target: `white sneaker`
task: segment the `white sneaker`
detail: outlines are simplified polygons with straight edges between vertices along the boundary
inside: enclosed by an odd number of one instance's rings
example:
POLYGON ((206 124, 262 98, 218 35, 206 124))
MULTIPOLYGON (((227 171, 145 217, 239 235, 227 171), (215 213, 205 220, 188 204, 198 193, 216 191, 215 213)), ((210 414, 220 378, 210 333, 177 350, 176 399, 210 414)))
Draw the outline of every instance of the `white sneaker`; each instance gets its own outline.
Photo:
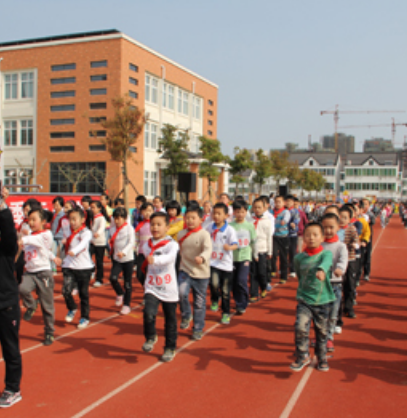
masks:
POLYGON ((295 278, 296 277, 296 273, 292 272, 294 273, 290 273, 289 277, 295 278))
POLYGON ((341 334, 342 332, 342 327, 338 326, 335 326, 334 333, 337 334, 341 334))
POLYGON ((115 305, 118 307, 122 306, 123 302, 123 295, 119 296, 116 297, 115 305))
POLYGON ((83 329, 87 327, 89 325, 90 321, 84 318, 81 318, 77 327, 79 329, 83 329))
POLYGON ((68 312, 65 318, 65 321, 69 323, 71 323, 73 320, 77 311, 78 310, 72 310, 68 312))
POLYGON ((102 286, 102 283, 98 282, 100 281, 95 281, 93 285, 94 288, 98 288, 102 286))
POLYGON ((122 315, 127 315, 131 312, 131 308, 129 306, 125 305, 124 305, 121 310, 120 313, 122 315))

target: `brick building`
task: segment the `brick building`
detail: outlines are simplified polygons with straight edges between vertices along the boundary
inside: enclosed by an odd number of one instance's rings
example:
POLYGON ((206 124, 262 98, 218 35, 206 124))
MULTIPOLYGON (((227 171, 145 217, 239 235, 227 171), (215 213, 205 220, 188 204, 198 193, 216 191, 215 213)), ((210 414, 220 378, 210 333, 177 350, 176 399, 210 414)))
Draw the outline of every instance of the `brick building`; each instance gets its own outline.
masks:
MULTIPOLYGON (((134 104, 145 110, 149 117, 143 136, 133 148, 135 164, 130 163, 129 176, 137 191, 151 197, 162 192, 168 183, 162 171, 165 164, 156 151, 162 125, 168 122, 182 129, 188 129, 190 134, 190 152, 194 155, 190 171, 197 171, 200 163, 197 138, 202 135, 212 138, 217 138, 217 109, 218 87, 201 76, 145 46, 116 30, 110 30, 0 43, 1 72, 0 77, 0 120, 4 145, 3 162, 5 181, 18 184, 32 182, 42 184, 44 192, 99 192, 106 188, 112 196, 122 189, 121 164, 112 161, 100 139, 107 134, 98 123, 101 118, 110 118, 113 114, 111 99, 128 93, 134 100, 134 104)), ((224 167, 220 167, 221 173, 215 189, 220 192, 227 188, 227 179, 224 167)), ((197 179, 197 193, 190 198, 204 198, 207 188, 205 180, 197 179)), ((134 202, 135 190, 129 189, 130 202, 134 202)))

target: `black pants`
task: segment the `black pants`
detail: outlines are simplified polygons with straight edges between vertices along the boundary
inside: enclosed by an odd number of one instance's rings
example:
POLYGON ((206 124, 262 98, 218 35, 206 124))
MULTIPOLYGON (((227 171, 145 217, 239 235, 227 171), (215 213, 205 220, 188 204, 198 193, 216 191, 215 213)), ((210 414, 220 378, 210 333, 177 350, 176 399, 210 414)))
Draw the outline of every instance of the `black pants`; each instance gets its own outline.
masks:
POLYGON ((2 348, 2 352, 5 364, 5 369, 6 373, 5 378, 5 389, 11 392, 19 392, 22 373, 22 360, 20 352, 19 341, 20 313, 19 303, 14 305, 0 310, 0 343, 2 348))
POLYGON ((267 253, 260 253, 258 256, 258 261, 253 260, 251 264, 251 269, 250 292, 250 297, 255 298, 259 296, 259 286, 261 291, 265 290, 267 285, 267 253))
POLYGON ((233 271, 225 271, 211 266, 210 291, 211 289, 211 303, 218 303, 221 296, 222 312, 225 314, 230 314, 230 300, 233 278, 233 271))
POLYGON ((272 272, 275 273, 277 272, 277 259, 279 256, 280 264, 280 269, 281 273, 280 278, 282 280, 287 280, 288 248, 289 244, 288 243, 288 237, 273 236, 273 249, 272 268, 272 272))
POLYGON ((16 276, 18 284, 21 284, 24 271, 25 264, 24 253, 25 255, 24 251, 22 251, 19 256, 15 264, 15 266, 16 276))
POLYGON ((77 310, 77 305, 72 295, 72 291, 77 283, 80 298, 81 310, 81 318, 89 319, 89 313, 90 309, 89 304, 89 284, 92 272, 92 269, 84 270, 78 270, 68 269, 64 268, 63 271, 63 284, 62 293, 64 297, 68 310, 77 310))
POLYGON ((356 285, 356 278, 358 263, 357 259, 349 262, 348 265, 347 270, 344 277, 343 289, 344 295, 344 303, 343 312, 346 313, 354 313, 354 305, 356 285))
POLYGON ((371 265, 372 245, 372 238, 365 248, 364 261, 363 268, 363 272, 364 276, 370 276, 371 269, 371 265))
POLYGON ((136 260, 137 274, 137 278, 138 280, 144 288, 144 284, 146 276, 145 275, 142 271, 142 266, 144 262, 145 258, 146 257, 142 254, 138 254, 136 260))
POLYGON ((155 296, 149 293, 147 293, 144 298, 145 302, 144 311, 144 333, 146 340, 154 339, 157 334, 156 329, 156 317, 159 305, 161 302, 165 320, 165 349, 171 349, 175 351, 177 339, 177 326, 176 311, 178 302, 166 302, 162 301, 155 296))
POLYGON ((120 296, 124 295, 124 305, 129 306, 131 302, 132 288, 132 278, 134 262, 133 260, 127 262, 121 263, 113 259, 113 263, 110 276, 110 282, 117 295, 120 296), (119 272, 123 272, 124 284, 124 291, 118 280, 119 272))
POLYGON ((290 273, 291 273, 295 272, 294 267, 294 258, 297 253, 298 239, 298 237, 296 236, 294 237, 289 237, 289 248, 288 253, 289 267, 290 273))
POLYGON ((92 243, 90 247, 91 255, 95 255, 96 273, 96 281, 100 282, 101 283, 103 282, 104 270, 103 262, 105 250, 106 250, 106 246, 94 246, 92 243))

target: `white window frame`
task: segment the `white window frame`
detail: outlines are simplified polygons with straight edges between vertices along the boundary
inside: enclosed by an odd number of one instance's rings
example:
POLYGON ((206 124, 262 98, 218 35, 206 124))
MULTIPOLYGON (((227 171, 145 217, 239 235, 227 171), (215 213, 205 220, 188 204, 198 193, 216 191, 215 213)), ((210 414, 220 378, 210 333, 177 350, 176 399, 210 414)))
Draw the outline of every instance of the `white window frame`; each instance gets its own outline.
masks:
POLYGON ((195 97, 194 100, 194 115, 195 119, 200 120, 201 118, 201 98, 197 97, 195 97))
POLYGON ((150 194, 148 193, 149 187, 149 172, 150 171, 146 170, 144 172, 144 195, 148 196, 150 194))
POLYGON ((8 120, 4 121, 4 145, 7 146, 14 147, 18 146, 18 121, 16 120, 8 120), (15 144, 12 143, 13 136, 12 132, 14 131, 15 133, 15 144), (8 141, 9 143, 6 142, 8 141))
POLYGON ((24 72, 22 73, 21 74, 21 80, 20 84, 21 86, 20 90, 21 94, 21 99, 30 99, 34 97, 34 72, 24 72))
POLYGON ((164 82, 163 84, 162 95, 162 104, 163 108, 166 108, 167 106, 167 95, 168 87, 167 83, 164 82))
POLYGON ((147 75, 145 77, 145 100, 146 102, 150 102, 151 92, 151 85, 150 87, 151 81, 151 76, 147 75))
POLYGON ((23 146, 32 146, 33 144, 34 139, 33 124, 33 120, 31 119, 27 119, 23 120, 20 120, 20 145, 23 146), (23 132, 25 132, 25 138, 27 143, 23 145, 23 132), (31 131, 31 136, 30 134, 31 131))
POLYGON ((187 116, 189 115, 189 96, 188 92, 184 91, 182 96, 183 100, 182 113, 187 116))
POLYGON ((151 77, 151 103, 156 104, 158 104, 158 79, 153 77, 151 77))
POLYGON ((182 95, 183 93, 181 89, 178 89, 178 107, 177 105, 178 113, 181 114, 182 112, 182 95))
POLYGON ((144 127, 144 131, 145 135, 144 134, 145 141, 144 146, 145 144, 145 148, 149 148, 150 140, 150 123, 148 122, 146 122, 144 127))
POLYGON ((8 74, 4 74, 4 100, 18 100, 19 96, 18 85, 19 78, 19 74, 17 73, 12 73, 8 74))
POLYGON ((156 196, 157 194, 157 173, 156 171, 152 171, 151 173, 151 177, 150 188, 151 194, 152 196, 156 196))
POLYGON ((175 94, 175 87, 172 85, 168 85, 168 107, 169 109, 174 110, 175 94))
POLYGON ((152 123, 150 127, 151 127, 150 132, 150 141, 151 149, 157 149, 157 139, 158 125, 152 123))

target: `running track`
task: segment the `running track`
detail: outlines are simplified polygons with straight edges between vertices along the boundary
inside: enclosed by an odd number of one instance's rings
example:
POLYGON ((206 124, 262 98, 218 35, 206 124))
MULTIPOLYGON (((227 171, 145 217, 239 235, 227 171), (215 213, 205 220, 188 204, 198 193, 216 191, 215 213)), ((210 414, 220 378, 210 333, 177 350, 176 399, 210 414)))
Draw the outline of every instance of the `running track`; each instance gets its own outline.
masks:
MULTIPOLYGON (((291 372, 288 367, 293 357, 293 326, 295 319, 295 281, 274 288, 266 299, 250 307, 244 317, 234 317, 229 326, 219 325, 220 314, 208 313, 207 334, 199 343, 189 341, 190 331, 180 331, 178 342, 180 351, 172 363, 163 364, 157 360, 162 353, 163 339, 161 331, 153 354, 144 354, 141 349, 144 340, 142 333, 141 288, 135 284, 134 310, 128 317, 119 317, 114 306, 114 295, 110 286, 91 290, 91 327, 77 332, 75 325, 63 323, 66 310, 61 295, 61 277, 57 277, 56 296, 56 335, 59 339, 50 347, 42 347, 43 326, 39 309, 30 323, 21 322, 21 347, 23 354, 22 402, 10 409, 0 411, 1 418, 72 417, 197 417, 254 417, 298 418, 311 417, 401 417, 407 415, 407 311, 406 307, 407 291, 407 233, 396 215, 385 230, 375 228, 372 281, 359 287, 357 319, 345 319, 344 333, 335 339, 336 350, 329 362, 331 369, 328 373, 320 373, 311 366, 299 373, 291 372)), ((4 374, 4 361, 0 362, 0 376, 4 374)), ((158 330, 163 328, 162 317, 158 322, 158 330)))

